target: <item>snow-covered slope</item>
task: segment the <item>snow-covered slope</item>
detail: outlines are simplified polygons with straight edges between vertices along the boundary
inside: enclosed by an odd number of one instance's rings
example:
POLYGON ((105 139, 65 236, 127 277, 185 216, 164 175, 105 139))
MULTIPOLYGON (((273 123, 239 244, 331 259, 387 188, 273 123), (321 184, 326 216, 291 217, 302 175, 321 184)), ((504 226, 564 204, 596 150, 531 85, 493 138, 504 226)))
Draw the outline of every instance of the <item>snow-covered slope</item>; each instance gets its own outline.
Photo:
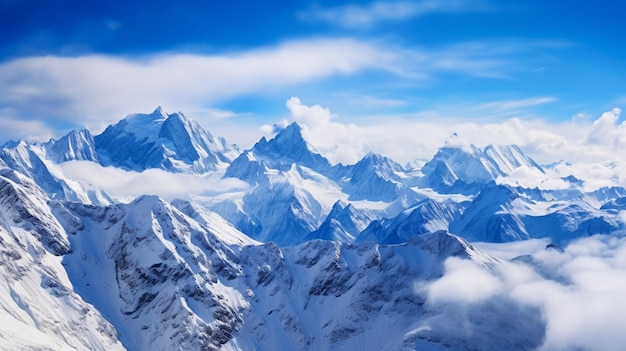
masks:
POLYGON ((88 184, 65 178, 55 161, 63 162, 67 159, 92 158, 90 162, 98 159, 90 145, 90 133, 84 129, 81 132, 71 132, 57 142, 52 140, 44 144, 30 144, 24 141, 10 142, 0 148, 0 165, 19 172, 32 180, 45 192, 47 197, 54 199, 63 199, 95 204, 108 204, 115 201, 102 189, 94 189, 88 184))
POLYGON ((337 201, 324 221, 317 229, 306 236, 305 241, 313 240, 317 239, 337 241, 349 243, 353 242, 358 235, 374 220, 380 215, 377 211, 373 211, 366 209, 359 209, 350 203, 346 203, 342 204, 341 201, 337 201))
POLYGON ((533 160, 522 152, 520 148, 514 145, 504 146, 498 146, 490 145, 482 150, 472 145, 470 151, 462 148, 447 146, 440 149, 433 158, 423 166, 422 171, 424 175, 424 185, 439 190, 447 192, 462 191, 466 190, 469 185, 487 183, 494 180, 500 176, 507 176, 514 170, 521 167, 537 170, 543 172, 542 168, 533 160))
POLYGON ((400 195, 402 190, 407 188, 407 184, 405 184, 399 174, 405 171, 401 166, 390 159, 384 156, 370 152, 354 165, 342 167, 342 171, 338 171, 340 178, 339 183, 342 184, 345 190, 350 196, 350 200, 366 200, 391 202, 397 199, 400 195))
MULTIPOLYGON (((314 240, 295 247, 280 249, 273 244, 225 244, 220 240, 221 234, 208 231, 186 215, 156 197, 142 197, 130 204, 101 208, 70 204, 57 211, 67 229, 75 232, 70 239, 77 252, 66 256, 65 262, 78 292, 104 312, 119 331, 125 346, 132 350, 197 349, 255 349, 262 350, 291 349, 307 350, 368 348, 383 349, 398 349, 419 341, 433 346, 462 343, 464 335, 449 335, 430 321, 441 313, 424 305, 425 296, 415 289, 414 282, 435 279, 443 275, 443 263, 449 256, 472 260, 489 270, 500 262, 481 253, 460 238, 441 232, 418 236, 400 246, 381 246, 374 244, 349 245, 336 242, 314 240), (101 267, 97 273, 88 267, 101 267)), ((535 345, 539 339, 514 344, 523 348, 535 345)), ((505 316, 488 325, 496 330, 505 316)), ((240 235, 228 228, 230 238, 240 235)), ((191 213, 190 204, 179 203, 191 213)), ((541 321, 533 321, 541 329, 541 321)))
MULTIPOLYGON (((334 203, 339 199, 346 199, 347 197, 341 190, 338 185, 322 175, 307 168, 292 164, 290 168, 283 171, 269 168, 264 174, 267 180, 255 186, 253 190, 244 196, 239 211, 233 214, 247 218, 245 223, 258 222, 258 233, 247 233, 255 239, 266 242, 271 241, 283 246, 301 243, 306 235, 316 229, 322 222, 325 215, 329 213, 334 203)), ((236 206, 228 201, 212 208, 217 212, 223 215, 228 219, 233 218, 223 211, 236 206)))
POLYGON ((167 114, 160 108, 149 114, 134 114, 128 116, 116 124, 110 126, 101 134, 94 137, 95 145, 101 161, 105 165, 111 165, 129 170, 142 171, 149 168, 159 168, 174 172, 193 173, 202 173, 213 170, 226 165, 238 155, 237 147, 227 143, 223 138, 216 138, 207 131, 200 127, 198 123, 186 117, 181 113, 167 114))
POLYGON ((43 152, 42 148, 36 145, 31 145, 22 140, 18 142, 9 142, 0 148, 0 159, 5 166, 11 169, 19 172, 29 177, 42 189, 51 197, 56 198, 63 198, 65 194, 63 187, 62 182, 54 177, 50 172, 43 160, 43 152))
POLYGON ((75 291, 62 263, 62 256, 68 254, 71 249, 67 236, 45 202, 46 196, 32 181, 15 171, 4 169, 0 172, 0 275, 3 279, 0 288, 0 348, 10 350, 122 350, 122 346, 117 339, 117 332, 95 307, 87 303, 75 291))
POLYGON ((470 241, 503 242, 546 237, 561 244, 568 242, 576 238, 615 231, 621 227, 618 219, 615 215, 597 208, 593 206, 582 198, 571 199, 564 201, 538 201, 528 196, 519 189, 504 185, 497 185, 492 182, 486 186, 460 217, 450 224, 450 231, 454 233, 460 233, 470 241))
POLYGON ((253 243, 229 225, 199 213, 195 215, 221 233, 216 233, 187 216, 169 204, 153 196, 143 196, 129 204, 106 207, 97 207, 68 203, 56 209, 56 213, 67 231, 75 233, 69 238, 74 251, 65 257, 64 262, 77 292, 103 312, 119 332, 124 345, 131 350, 216 349, 229 340, 242 323, 240 312, 248 306, 242 291, 229 284, 240 274, 236 252, 237 245, 253 243), (222 233, 236 243, 231 247, 218 238, 222 233))
POLYGON ((468 203, 458 203, 451 200, 442 201, 442 202, 431 199, 427 199, 419 203, 404 211, 394 218, 389 219, 385 218, 373 221, 361 232, 357 238, 357 242, 374 242, 386 244, 395 244, 405 242, 418 235, 443 230, 448 230, 450 224, 463 213, 468 203))
POLYGON ((370 221, 389 213, 396 214, 404 209, 403 204, 417 202, 421 197, 410 189, 404 168, 386 157, 371 152, 354 165, 345 166, 340 164, 333 166, 303 138, 301 126, 294 122, 282 130, 271 140, 262 139, 250 149, 243 152, 227 169, 225 176, 239 178, 251 184, 254 189, 240 199, 229 199, 210 208, 227 218, 247 234, 260 241, 272 241, 281 246, 297 244, 312 238, 341 238, 351 241, 358 233, 350 217, 359 223, 359 232, 366 226, 362 221, 370 221), (330 213, 337 201, 349 201, 352 215, 341 225, 343 220, 330 213))
MULTIPOLYGON (((381 246, 373 244, 348 245, 335 242, 314 240, 299 246, 280 250, 270 245, 244 248, 246 258, 243 262, 247 282, 254 293, 251 304, 251 311, 237 341, 238 346, 244 349, 255 348, 262 350, 285 349, 311 350, 360 349, 411 349, 415 340, 421 340, 431 348, 446 345, 458 345, 466 335, 447 334, 431 321, 441 313, 425 305, 425 296, 415 288, 413 283, 441 277, 444 258, 455 257, 473 260, 487 269, 499 262, 482 254, 461 239, 443 232, 438 232, 418 237, 400 246, 381 246), (435 333, 439 338, 430 338, 435 333)), ((518 343, 517 347, 528 348, 541 340, 534 340, 530 343, 518 343)), ((501 319, 488 324, 496 330, 501 319)))
POLYGON ((46 157, 52 160, 56 163, 60 163, 73 160, 84 160, 99 163, 99 157, 96 150, 94 138, 89 130, 85 128, 78 131, 72 131, 60 139, 58 140, 51 140, 44 144, 46 151, 46 157))

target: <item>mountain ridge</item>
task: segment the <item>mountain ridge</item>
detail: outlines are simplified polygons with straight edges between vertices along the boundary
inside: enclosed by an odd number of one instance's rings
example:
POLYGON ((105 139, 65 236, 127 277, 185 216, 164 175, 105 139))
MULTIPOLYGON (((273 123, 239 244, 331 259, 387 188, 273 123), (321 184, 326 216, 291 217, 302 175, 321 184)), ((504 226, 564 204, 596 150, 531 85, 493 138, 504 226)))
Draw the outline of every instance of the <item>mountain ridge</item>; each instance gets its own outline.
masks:
POLYGON ((549 328, 537 308, 497 298, 462 307, 463 317, 459 317, 457 305, 434 305, 425 287, 449 275, 459 261, 472 266, 475 274, 497 280, 510 264, 525 264, 524 257, 510 263, 484 253, 471 243, 478 241, 500 242, 547 237, 549 247, 566 247, 571 240, 596 234, 614 234, 623 228, 620 215, 626 207, 626 190, 618 186, 586 191, 583 180, 560 176, 560 189, 527 188, 505 178, 520 169, 546 175, 546 171, 516 146, 490 146, 468 150, 445 146, 420 169, 405 167, 382 155, 370 153, 353 165, 333 165, 302 136, 302 127, 295 123, 232 158, 226 157, 229 144, 202 131, 198 124, 179 113, 169 115, 157 108, 152 114, 132 114, 111 127, 103 139, 83 129, 43 144, 9 143, 0 148, 0 272, 8 284, 0 284, 0 331, 10 331, 11 339, 0 333, 0 342, 16 350, 37 348, 118 350, 191 349, 223 350, 326 349, 533 349, 540 348, 549 328), (125 202, 107 195, 103 188, 90 190, 102 195, 102 202, 91 198, 80 182, 65 177, 60 165, 74 161, 121 167, 136 173, 154 168, 173 174, 169 181, 199 179, 206 181, 235 177, 249 184, 245 187, 192 194, 187 198, 167 201, 157 195, 143 194, 125 202), (103 153, 97 146, 108 145, 115 152, 103 153))

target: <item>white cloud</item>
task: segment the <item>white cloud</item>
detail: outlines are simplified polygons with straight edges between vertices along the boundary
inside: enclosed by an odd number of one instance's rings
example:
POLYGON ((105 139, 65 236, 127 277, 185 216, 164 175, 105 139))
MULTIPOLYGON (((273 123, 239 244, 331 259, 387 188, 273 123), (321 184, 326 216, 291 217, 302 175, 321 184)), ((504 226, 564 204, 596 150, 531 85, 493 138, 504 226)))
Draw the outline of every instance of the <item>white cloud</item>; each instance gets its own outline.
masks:
POLYGON ((618 108, 613 108, 612 110, 604 113, 598 119, 593 122, 588 136, 586 141, 591 144, 601 144, 609 147, 613 149, 622 148, 626 142, 626 123, 617 124, 622 110, 618 108))
POLYGON ((224 194, 231 192, 239 192, 244 190, 248 187, 246 183, 233 178, 222 179, 217 175, 188 175, 172 173, 158 169, 149 169, 143 172, 126 171, 112 167, 104 167, 93 162, 85 161, 70 161, 58 165, 59 169, 67 179, 79 181, 91 190, 102 190, 112 197, 125 201, 129 201, 141 195, 157 195, 165 200, 182 199, 191 200, 190 196, 202 197, 207 195, 224 194))
POLYGON ((302 125, 313 128, 319 126, 323 127, 328 124, 333 116, 331 114, 329 108, 324 108, 319 105, 313 105, 311 106, 303 105, 298 97, 292 97, 286 101, 286 107, 287 107, 293 120, 302 125))
POLYGON ((0 140, 12 140, 21 139, 39 142, 47 141, 54 135, 52 130, 50 130, 44 121, 38 120, 29 120, 16 118, 15 113, 12 109, 2 109, 0 112, 0 120, 2 120, 2 128, 0 128, 0 140))
POLYGON ((129 58, 100 55, 93 55, 74 57, 56 57, 52 56, 21 58, 0 64, 0 105, 11 106, 22 116, 33 115, 43 119, 55 117, 72 121, 78 118, 91 129, 99 129, 127 114, 140 111, 149 111, 160 105, 178 110, 193 110, 211 103, 243 94, 256 93, 262 94, 275 88, 339 74, 350 74, 370 68, 385 69, 394 56, 374 45, 349 39, 313 39, 285 43, 274 47, 220 55, 200 55, 167 53, 141 58, 129 58))
POLYGON ((355 28, 370 27, 380 22, 398 20, 404 20, 425 15, 432 13, 441 13, 454 12, 464 10, 476 10, 477 6, 467 1, 445 1, 423 0, 421 1, 391 1, 385 2, 379 1, 370 3, 365 5, 357 4, 350 4, 342 6, 330 8, 323 8, 319 6, 315 6, 305 11, 299 12, 299 18, 306 22, 323 22, 342 27, 355 28))
MULTIPOLYGON (((534 244, 512 247, 508 244, 500 246, 492 244, 487 250, 500 254, 510 248, 514 253, 521 249, 534 257, 534 268, 526 264, 516 263, 506 263, 499 265, 492 274, 471 261, 451 258, 445 262, 445 273, 443 277, 422 288, 427 292, 427 303, 432 305, 437 311, 447 311, 448 304, 471 306, 481 303, 495 305, 512 301, 522 307, 538 308, 546 325, 544 341, 539 350, 569 350, 573 349, 598 350, 621 350, 626 340, 626 334, 622 333, 626 325, 626 303, 622 295, 626 289, 626 239, 613 236, 595 236, 574 242, 561 253, 555 250, 546 250, 534 244), (526 252, 534 248, 535 252, 526 252)), ((443 314, 446 319, 454 317, 443 314)), ((521 330, 527 327, 520 325, 521 330)))
POLYGON ((543 173, 537 169, 517 168, 512 173, 505 177, 500 177, 495 181, 500 184, 507 184, 513 186, 522 186, 529 189, 534 188, 538 188, 544 190, 563 190, 567 189, 572 185, 561 178, 562 175, 549 169, 544 173, 543 173))
POLYGON ((374 96, 358 96, 352 99, 351 103, 365 106, 370 107, 380 107, 391 108, 404 106, 408 104, 408 101, 400 99, 388 98, 382 98, 374 96))
POLYGON ((436 305, 446 303, 476 303, 490 298, 501 291, 502 287, 502 282, 496 277, 479 265, 472 261, 451 257, 444 262, 445 275, 428 286, 427 295, 429 302, 436 305))

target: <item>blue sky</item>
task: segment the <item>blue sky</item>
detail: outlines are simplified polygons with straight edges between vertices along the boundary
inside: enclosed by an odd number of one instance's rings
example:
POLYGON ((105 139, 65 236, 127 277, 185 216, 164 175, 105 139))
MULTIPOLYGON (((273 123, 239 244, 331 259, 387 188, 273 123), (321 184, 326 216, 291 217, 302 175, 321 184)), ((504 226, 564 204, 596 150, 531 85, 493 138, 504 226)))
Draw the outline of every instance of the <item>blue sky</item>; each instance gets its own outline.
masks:
POLYGON ((446 123, 496 123, 514 118, 554 122, 581 119, 593 120, 606 111, 626 105, 626 6, 616 1, 492 1, 468 0, 436 1, 333 2, 153 1, 121 1, 5 0, 0 3, 0 116, 4 121, 4 131, 0 132, 0 143, 10 139, 59 137, 70 129, 85 126, 96 132, 129 113, 150 111, 160 104, 169 112, 183 111, 216 134, 223 135, 246 148, 261 135, 258 127, 296 118, 285 102, 296 96, 303 106, 323 105, 334 121, 364 125, 393 121, 437 120, 446 123))

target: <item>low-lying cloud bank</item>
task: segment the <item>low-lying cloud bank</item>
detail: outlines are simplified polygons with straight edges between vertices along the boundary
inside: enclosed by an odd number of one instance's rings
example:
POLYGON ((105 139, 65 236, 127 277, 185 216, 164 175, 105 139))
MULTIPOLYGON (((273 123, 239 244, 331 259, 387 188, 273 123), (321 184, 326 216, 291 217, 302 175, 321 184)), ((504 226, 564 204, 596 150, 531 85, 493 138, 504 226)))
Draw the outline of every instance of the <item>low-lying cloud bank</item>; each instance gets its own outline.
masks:
POLYGON ((63 163, 58 166, 65 178, 77 181, 86 184, 87 190, 102 190, 116 199, 128 201, 142 195, 157 195, 165 200, 182 199, 193 200, 199 197, 241 192, 248 188, 248 184, 234 178, 221 179, 220 174, 196 175, 189 175, 173 173, 158 169, 151 169, 141 172, 127 171, 112 167, 104 167, 96 163, 88 161, 71 161, 63 163))
MULTIPOLYGON (((482 248, 497 255, 513 256, 517 253, 525 253, 517 258, 499 265, 491 272, 473 261, 450 258, 445 263, 445 273, 443 277, 427 285, 416 288, 427 295, 426 303, 433 309, 440 312, 438 324, 445 325, 447 320, 454 325, 463 325, 467 328, 474 328, 477 334, 473 336, 479 339, 487 333, 484 324, 502 328, 501 321, 491 320, 489 309, 501 310, 509 318, 517 318, 515 332, 532 336, 525 344, 530 345, 538 341, 539 350, 622 350, 626 342, 626 301, 623 296, 626 291, 626 238, 619 236, 599 235, 574 241, 562 251, 555 249, 544 249, 540 241, 533 241, 526 245, 518 243, 512 244, 486 245, 482 248), (479 315, 466 315, 469 310, 479 315), (499 307, 507 306, 508 312, 499 307), (536 317, 529 315, 533 310, 536 317)), ((494 337, 506 338, 510 336, 501 335, 494 337)))

